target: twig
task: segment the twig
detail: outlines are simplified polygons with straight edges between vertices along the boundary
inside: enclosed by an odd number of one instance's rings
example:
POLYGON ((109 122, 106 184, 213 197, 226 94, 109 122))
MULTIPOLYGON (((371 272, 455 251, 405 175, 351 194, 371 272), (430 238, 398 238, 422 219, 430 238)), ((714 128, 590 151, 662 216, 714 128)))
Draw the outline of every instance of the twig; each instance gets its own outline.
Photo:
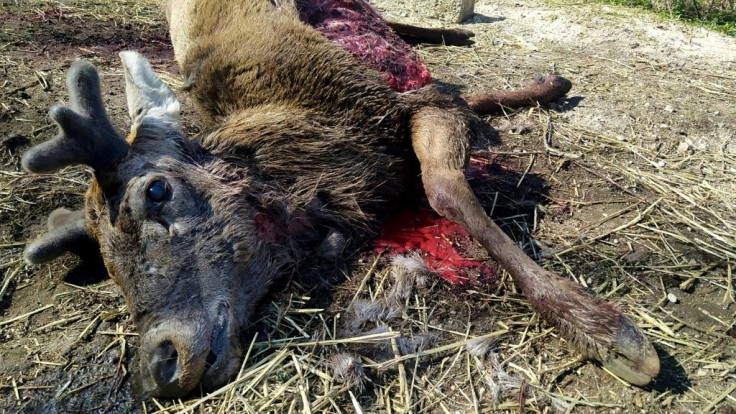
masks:
POLYGON ((553 125, 550 116, 547 116, 547 122, 544 133, 544 145, 545 149, 549 154, 560 157, 574 160, 582 158, 582 154, 565 152, 552 147, 551 142, 554 131, 553 125))
MULTIPOLYGON (((730 300, 732 302, 736 302, 734 298, 733 289, 733 279, 731 263, 730 260, 727 264, 727 278, 726 291, 723 298, 722 303, 723 304, 730 300)), ((2 299, 2 295, 0 293, 0 299, 2 299)))
POLYGON ((734 383, 725 391, 717 397, 707 406, 702 410, 703 413, 707 413, 719 403, 726 398, 733 392, 736 391, 736 383, 734 383))
POLYGON ((54 307, 53 303, 45 306, 40 308, 12 318, 4 321, 0 322, 0 326, 4 326, 33 315, 41 312, 50 308, 54 307))
POLYGON ((2 286, 0 289, 0 301, 2 300, 12 280, 16 275, 22 268, 22 266, 18 266, 15 270, 4 278, 2 286))
POLYGON ((531 154, 529 163, 516 185, 517 188, 519 188, 527 175, 531 170, 533 166, 536 159, 536 155, 532 155, 531 154))

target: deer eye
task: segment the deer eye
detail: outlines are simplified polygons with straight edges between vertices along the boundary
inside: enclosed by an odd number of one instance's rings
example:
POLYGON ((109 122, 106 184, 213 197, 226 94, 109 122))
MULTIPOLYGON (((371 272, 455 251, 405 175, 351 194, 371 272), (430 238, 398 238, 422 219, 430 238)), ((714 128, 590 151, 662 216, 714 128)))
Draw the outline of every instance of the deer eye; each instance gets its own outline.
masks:
POLYGON ((146 193, 148 198, 151 202, 158 203, 163 202, 166 198, 168 193, 168 189, 166 183, 162 180, 157 180, 152 182, 148 188, 146 193))

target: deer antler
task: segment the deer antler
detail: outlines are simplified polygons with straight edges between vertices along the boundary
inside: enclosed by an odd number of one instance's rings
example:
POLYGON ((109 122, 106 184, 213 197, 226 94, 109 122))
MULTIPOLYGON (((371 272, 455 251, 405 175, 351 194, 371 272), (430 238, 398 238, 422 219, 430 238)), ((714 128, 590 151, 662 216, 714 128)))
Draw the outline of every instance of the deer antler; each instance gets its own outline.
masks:
POLYGON ((56 171, 68 165, 81 164, 87 165, 98 171, 112 165, 126 155, 130 145, 119 135, 110 122, 102 100, 99 77, 95 68, 90 62, 78 61, 72 64, 67 74, 66 83, 70 98, 70 106, 56 105, 50 109, 49 116, 59 125, 59 131, 54 138, 30 149, 22 158, 22 165, 25 170, 35 173, 47 173, 56 171))
POLYGON ((35 264, 46 263, 67 252, 72 252, 78 254, 85 254, 99 249, 96 241, 87 231, 83 210, 71 211, 60 208, 53 211, 48 219, 48 233, 39 237, 27 246, 24 252, 25 259, 28 263, 35 264))

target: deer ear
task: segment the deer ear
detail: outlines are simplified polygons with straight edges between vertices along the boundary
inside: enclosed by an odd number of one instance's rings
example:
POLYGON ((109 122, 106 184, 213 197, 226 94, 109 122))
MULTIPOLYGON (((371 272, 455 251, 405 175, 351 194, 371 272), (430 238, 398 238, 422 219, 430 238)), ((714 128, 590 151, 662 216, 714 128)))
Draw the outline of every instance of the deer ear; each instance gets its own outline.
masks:
POLYGON ((31 264, 40 264, 45 263, 67 252, 71 252, 80 255, 87 255, 100 249, 97 243, 87 230, 83 210, 73 211, 61 208, 53 211, 50 215, 48 221, 49 232, 44 234, 29 244, 24 251, 24 259, 31 264))
POLYGON ((180 103, 171 89, 156 75, 147 59, 137 52, 131 51, 124 51, 119 54, 123 64, 126 82, 126 93, 129 115, 135 124, 145 118, 149 117, 173 126, 179 126, 180 103))

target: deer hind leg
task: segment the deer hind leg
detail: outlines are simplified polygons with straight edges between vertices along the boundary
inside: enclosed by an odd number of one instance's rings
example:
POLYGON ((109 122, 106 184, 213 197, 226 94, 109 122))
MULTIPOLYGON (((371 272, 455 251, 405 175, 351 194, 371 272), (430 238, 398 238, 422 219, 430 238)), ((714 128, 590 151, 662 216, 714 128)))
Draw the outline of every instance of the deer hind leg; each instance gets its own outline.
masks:
POLYGON ((542 268, 525 254, 485 213, 464 177, 464 169, 469 155, 469 138, 473 133, 461 114, 454 114, 446 109, 426 107, 419 110, 412 116, 411 125, 413 150, 420 161, 423 185, 431 206, 440 214, 464 226, 489 252, 494 259, 509 273, 520 288, 535 311, 558 328, 563 336, 583 355, 597 360, 618 376, 636 385, 645 385, 659 373, 659 361, 656 351, 636 325, 613 304, 590 294, 580 285, 542 268))
POLYGON ((463 97, 467 102, 469 107, 479 114, 488 114, 499 111, 505 108, 516 108, 538 104, 545 104, 565 95, 572 88, 572 83, 566 78, 556 75, 547 75, 549 76, 539 77, 530 85, 518 90, 492 92, 488 93, 481 93, 469 95, 463 97))

